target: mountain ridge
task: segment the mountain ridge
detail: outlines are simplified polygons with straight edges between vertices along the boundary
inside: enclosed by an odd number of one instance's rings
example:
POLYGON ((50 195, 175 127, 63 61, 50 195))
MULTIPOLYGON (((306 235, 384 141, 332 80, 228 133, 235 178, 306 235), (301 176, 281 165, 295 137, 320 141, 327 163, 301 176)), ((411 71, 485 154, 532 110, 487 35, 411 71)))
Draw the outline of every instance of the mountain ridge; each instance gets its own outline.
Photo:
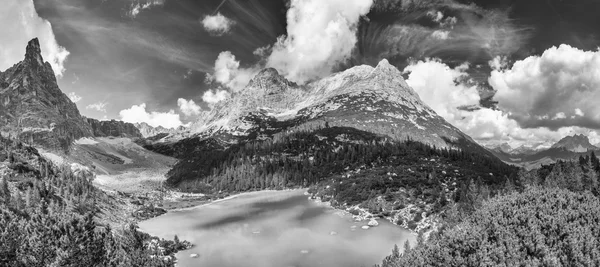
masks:
POLYGON ((422 101, 416 92, 406 83, 399 70, 384 59, 375 67, 364 65, 354 67, 347 70, 301 86, 287 80, 274 69, 264 69, 251 80, 246 88, 228 99, 218 103, 210 110, 205 112, 190 126, 189 137, 207 138, 217 136, 227 142, 236 142, 273 131, 281 131, 291 127, 308 123, 315 123, 354 127, 361 130, 373 131, 399 140, 412 139, 440 147, 450 147, 448 140, 452 142, 464 140, 477 146, 471 138, 443 119, 422 101), (376 123, 378 127, 370 127, 376 123))

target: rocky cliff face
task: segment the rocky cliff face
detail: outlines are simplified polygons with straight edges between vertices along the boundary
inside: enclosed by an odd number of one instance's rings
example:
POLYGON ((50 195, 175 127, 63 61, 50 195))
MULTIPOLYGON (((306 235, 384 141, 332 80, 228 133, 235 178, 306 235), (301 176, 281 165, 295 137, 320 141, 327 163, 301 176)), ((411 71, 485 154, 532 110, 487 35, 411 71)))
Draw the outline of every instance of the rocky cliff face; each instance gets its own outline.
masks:
POLYGON ((210 111, 203 114, 190 128, 190 134, 202 137, 214 137, 225 138, 234 141, 238 139, 246 139, 305 125, 326 123, 332 126, 350 127, 387 136, 399 140, 412 139, 440 147, 448 147, 449 143, 466 141, 474 145, 472 139, 447 122, 421 101, 417 93, 407 85, 398 69, 383 60, 375 68, 370 66, 358 66, 303 86, 299 86, 286 80, 273 69, 265 69, 252 79, 244 90, 225 101, 220 102, 210 111))
POLYGON ((108 136, 117 137, 139 138, 143 137, 138 128, 133 124, 115 120, 105 121, 100 121, 95 119, 87 118, 87 122, 89 123, 92 128, 94 136, 99 137, 110 137, 108 136))
POLYGON ((75 104, 59 89, 55 75, 49 63, 43 61, 39 43, 37 39, 33 39, 27 44, 25 59, 4 72, 0 72, 0 132, 4 135, 17 136, 23 141, 53 149, 68 149, 73 140, 83 137, 89 137, 93 135, 92 127, 87 123, 85 118, 80 114, 75 104))
POLYGON ((591 144, 588 137, 582 134, 580 135, 568 136, 562 139, 551 147, 554 148, 559 148, 567 150, 572 152, 581 153, 593 150, 598 150, 599 148, 591 144))
POLYGON ((152 126, 144 122, 140 123, 137 123, 133 124, 144 138, 152 137, 161 134, 180 134, 186 131, 185 127, 181 126, 177 128, 165 128, 161 126, 155 127, 152 126))

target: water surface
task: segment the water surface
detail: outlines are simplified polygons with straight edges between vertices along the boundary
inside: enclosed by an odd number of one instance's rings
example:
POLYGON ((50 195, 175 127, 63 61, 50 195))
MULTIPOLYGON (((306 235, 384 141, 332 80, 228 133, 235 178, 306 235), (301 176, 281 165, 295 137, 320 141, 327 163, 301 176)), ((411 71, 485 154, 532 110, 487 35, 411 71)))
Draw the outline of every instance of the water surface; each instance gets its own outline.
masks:
POLYGON ((384 256, 389 255, 394 244, 401 246, 408 238, 413 242, 415 238, 409 231, 379 219, 379 226, 364 230, 360 228, 368 222, 355 222, 351 216, 309 200, 300 189, 296 191, 269 191, 241 194, 231 199, 183 210, 173 211, 161 216, 140 223, 141 230, 160 237, 171 239, 177 234, 179 238, 192 242, 196 247, 177 254, 178 266, 244 267, 319 266, 335 267, 370 266, 381 262, 384 256), (198 258, 191 258, 190 254, 198 254, 198 258))

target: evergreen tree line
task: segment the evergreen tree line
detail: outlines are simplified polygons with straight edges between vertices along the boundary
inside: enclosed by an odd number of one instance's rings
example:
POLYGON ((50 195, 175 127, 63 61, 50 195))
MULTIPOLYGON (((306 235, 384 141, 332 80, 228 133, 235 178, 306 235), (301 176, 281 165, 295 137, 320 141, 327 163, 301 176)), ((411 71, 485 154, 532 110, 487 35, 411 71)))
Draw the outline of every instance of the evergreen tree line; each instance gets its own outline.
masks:
POLYGON ((71 172, 69 167, 58 168, 38 157, 38 169, 34 170, 33 155, 39 155, 36 150, 21 143, 0 138, 0 153, 17 174, 0 177, 0 266, 16 267, 21 266, 174 266, 173 257, 165 257, 175 252, 181 245, 170 241, 161 241, 167 251, 148 245, 149 235, 137 231, 135 225, 130 225, 120 230, 111 229, 110 225, 100 225, 95 221, 102 213, 101 205, 111 205, 109 197, 92 185, 91 177, 71 172), (19 160, 26 157, 30 160, 28 164, 19 160), (28 166, 25 170, 15 166, 28 166))
POLYGON ((600 167, 600 160, 593 153, 574 161, 562 161, 530 171, 521 170, 515 179, 507 179, 501 190, 494 197, 475 183, 471 183, 462 195, 475 205, 470 213, 448 212, 446 226, 426 242, 419 242, 412 248, 406 243, 402 252, 395 246, 391 254, 383 260, 381 267, 418 266, 600 266, 600 204, 598 182, 600 167))
MULTIPOLYGON (((307 187, 343 173, 347 170, 365 166, 369 167, 391 165, 400 165, 407 162, 417 162, 423 158, 440 157, 453 162, 463 162, 471 169, 479 169, 477 173, 484 173, 494 172, 500 177, 513 175, 516 169, 496 159, 462 149, 438 148, 410 140, 402 141, 394 141, 351 128, 335 127, 328 127, 313 131, 300 131, 278 136, 272 139, 253 141, 209 153, 197 153, 191 158, 183 158, 169 173, 169 183, 191 191, 198 189, 234 192, 272 188, 277 189, 296 187, 307 187), (349 140, 336 140, 341 137, 349 140)), ((500 180, 487 176, 482 178, 484 183, 496 184, 500 180)))

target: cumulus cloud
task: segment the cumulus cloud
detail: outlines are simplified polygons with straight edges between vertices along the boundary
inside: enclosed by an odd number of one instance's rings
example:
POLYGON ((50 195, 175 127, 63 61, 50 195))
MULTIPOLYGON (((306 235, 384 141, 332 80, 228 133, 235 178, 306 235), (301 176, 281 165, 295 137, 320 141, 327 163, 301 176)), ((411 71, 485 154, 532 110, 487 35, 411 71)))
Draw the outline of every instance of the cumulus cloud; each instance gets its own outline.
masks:
POLYGON ((356 33, 360 17, 366 15, 373 4, 373 0, 330 0, 326 1, 316 0, 292 0, 287 15, 287 36, 281 36, 273 46, 272 51, 267 60, 267 66, 275 68, 290 80, 301 83, 330 74, 339 63, 348 60, 357 41, 356 33))
POLYGON ((459 82, 469 75, 466 72, 467 66, 465 65, 452 69, 437 59, 427 59, 429 60, 415 62, 404 69, 404 73, 409 73, 407 83, 418 93, 422 100, 443 117, 451 123, 455 125, 460 124, 465 112, 461 107, 479 105, 480 97, 476 86, 469 86, 459 82))
POLYGON ((106 108, 107 104, 106 102, 98 102, 86 106, 86 109, 90 109, 95 110, 97 111, 106 113, 107 112, 106 108))
MULTIPOLYGON (((513 147, 535 143, 549 145, 568 135, 581 134, 588 135, 592 143, 600 142, 600 132, 584 127, 573 126, 556 129, 550 129, 546 127, 526 128, 522 127, 519 122, 512 117, 510 110, 496 109, 491 109, 478 106, 479 98, 476 87, 468 85, 468 65, 462 65, 452 69, 438 59, 429 59, 422 61, 414 62, 405 68, 403 72, 408 73, 407 83, 418 93, 422 100, 441 116, 449 122, 476 140, 482 143, 496 143, 509 142, 513 147)), ((547 115, 546 120, 561 120, 568 119, 571 113, 580 118, 587 114, 581 109, 575 108, 568 111, 558 112, 547 115)))
POLYGON ((69 99, 74 103, 80 102, 79 101, 83 98, 81 97, 74 92, 70 92, 68 95, 69 99))
POLYGON ((439 115, 468 135, 479 141, 498 140, 520 143, 524 140, 528 140, 539 135, 539 141, 549 136, 545 132, 541 135, 521 129, 516 121, 509 118, 507 114, 499 110, 484 108, 479 106, 480 97, 476 86, 467 85, 468 75, 468 65, 464 64, 452 69, 438 59, 429 59, 422 61, 414 62, 405 68, 403 72, 408 73, 407 83, 419 94, 421 99, 439 115))
MULTIPOLYGON (((356 32, 360 17, 367 14, 374 0, 332 0, 328 1, 310 0, 292 0, 287 13, 287 35, 279 37, 275 44, 256 49, 253 53, 263 59, 257 64, 247 67, 242 67, 234 55, 229 51, 221 52, 215 62, 213 74, 207 76, 207 81, 219 83, 227 91, 220 89, 213 91, 207 91, 203 96, 204 101, 212 104, 221 101, 243 89, 254 76, 264 67, 272 67, 276 69, 287 78, 298 83, 303 83, 313 79, 326 76, 332 72, 336 66, 349 58, 357 42, 356 32)), ((207 16, 203 21, 204 26, 209 30, 217 31, 228 30, 231 25, 223 15, 218 14, 213 17, 207 16)))
POLYGON ((187 100, 182 98, 178 98, 177 104, 181 112, 187 116, 198 115, 201 111, 201 107, 198 105, 192 100, 187 100))
POLYGON ((213 34, 220 35, 224 34, 229 32, 234 24, 234 21, 226 17, 220 13, 213 15, 208 15, 204 17, 201 22, 205 30, 213 34))
POLYGON ((146 105, 147 104, 143 103, 139 105, 133 105, 130 109, 121 110, 119 114, 121 119, 126 122, 133 123, 139 123, 144 122, 154 127, 161 126, 167 128, 174 128, 178 127, 182 125, 179 114, 175 113, 175 111, 171 110, 168 112, 148 112, 146 109, 146 105))
POLYGON ((205 92, 202 97, 203 101, 210 104, 215 104, 226 99, 230 97, 230 95, 228 91, 224 90, 220 90, 216 89, 218 90, 210 90, 205 92))
POLYGON ((432 33, 432 37, 438 39, 443 40, 447 40, 449 37, 449 31, 439 30, 437 30, 432 33))
POLYGON ((524 128, 547 127, 553 129, 564 127, 575 126, 600 129, 600 106, 598 102, 600 98, 600 51, 585 51, 566 45, 547 49, 541 56, 532 56, 514 63, 510 69, 492 71, 489 83, 497 92, 494 99, 499 102, 498 107, 506 112, 524 128))
POLYGON ((61 77, 65 71, 65 62, 69 53, 64 47, 60 46, 57 42, 50 23, 46 20, 41 18, 37 13, 34 6, 33 0, 6 0, 2 2, 3 7, 0 10, 0 24, 4 26, 0 28, 0 61, 0 70, 4 70, 10 67, 24 58, 25 50, 28 41, 36 37, 39 39, 43 58, 50 63, 57 77, 61 77))
POLYGON ((508 59, 506 56, 502 56, 498 55, 488 62, 488 65, 494 70, 503 70, 507 68, 509 64, 508 59))
POLYGON ((219 83, 228 88, 233 92, 238 92, 246 86, 253 76, 254 76, 259 72, 260 68, 256 66, 248 68, 244 68, 240 67, 240 63, 230 51, 225 51, 220 53, 215 63, 214 70, 214 74, 209 79, 219 83))

